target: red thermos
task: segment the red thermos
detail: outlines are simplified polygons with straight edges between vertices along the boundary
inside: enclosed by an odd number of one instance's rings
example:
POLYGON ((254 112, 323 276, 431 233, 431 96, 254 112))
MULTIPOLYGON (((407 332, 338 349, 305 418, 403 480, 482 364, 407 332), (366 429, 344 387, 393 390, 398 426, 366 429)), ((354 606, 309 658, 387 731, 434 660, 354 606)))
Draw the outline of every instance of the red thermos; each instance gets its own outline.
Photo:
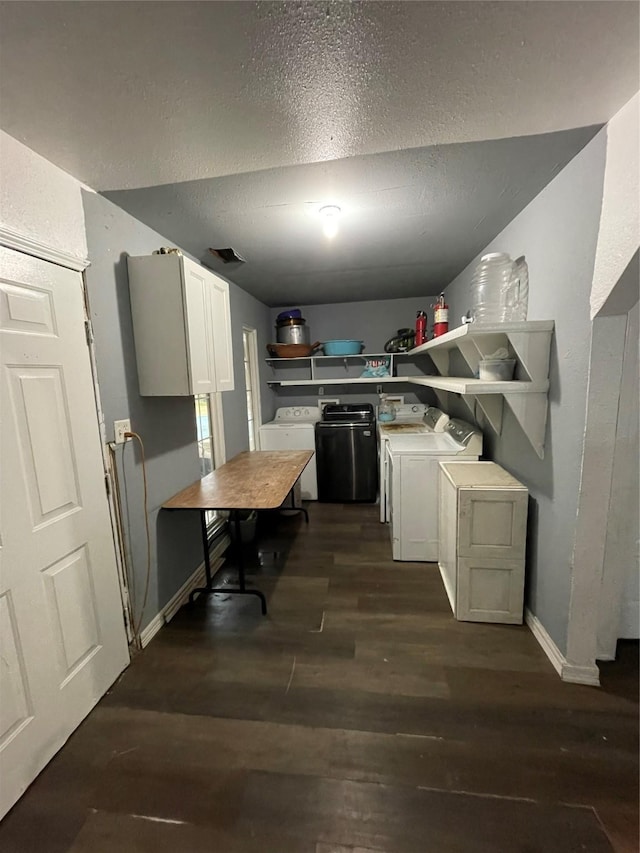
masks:
POLYGON ((444 297, 444 293, 441 293, 436 304, 433 306, 434 310, 434 337, 437 337, 448 332, 448 307, 445 302, 444 297))
POLYGON ((415 329, 415 346, 419 346, 427 341, 427 317, 425 311, 418 311, 417 313, 415 329))

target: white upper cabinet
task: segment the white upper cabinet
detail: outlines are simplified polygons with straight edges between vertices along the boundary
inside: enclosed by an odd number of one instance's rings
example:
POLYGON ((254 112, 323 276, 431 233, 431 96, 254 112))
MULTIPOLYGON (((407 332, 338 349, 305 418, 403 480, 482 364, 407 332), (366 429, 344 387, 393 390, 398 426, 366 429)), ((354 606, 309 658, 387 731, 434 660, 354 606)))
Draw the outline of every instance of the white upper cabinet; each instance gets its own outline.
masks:
POLYGON ((228 283, 198 264, 178 255, 152 255, 128 258, 129 283, 140 393, 144 396, 186 396, 234 389, 231 324, 228 283))
POLYGON ((210 292, 214 355, 216 374, 216 391, 234 390, 233 354, 230 320, 229 288, 227 282, 212 274, 210 292))

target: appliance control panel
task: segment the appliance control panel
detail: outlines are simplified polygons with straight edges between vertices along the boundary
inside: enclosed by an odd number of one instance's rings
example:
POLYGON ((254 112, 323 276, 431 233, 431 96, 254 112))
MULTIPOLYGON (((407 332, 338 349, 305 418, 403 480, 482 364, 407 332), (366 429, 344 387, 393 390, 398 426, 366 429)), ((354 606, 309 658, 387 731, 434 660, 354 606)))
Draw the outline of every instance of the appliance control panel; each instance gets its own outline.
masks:
POLYGON ((425 421, 431 430, 435 432, 443 432, 450 420, 448 415, 436 407, 430 406, 427 410, 425 417, 425 421))
POLYGON ((469 423, 458 419, 450 419, 446 425, 444 431, 447 434, 465 449, 465 455, 481 455, 482 451, 482 433, 469 423))
MULTIPOLYGON (((418 420, 423 418, 428 408, 425 404, 409 404, 403 403, 401 404, 394 404, 396 419, 407 419, 418 420)), ((387 397, 387 402, 393 402, 392 398, 387 397)))
POLYGON ((294 422, 298 421, 303 422, 312 422, 320 419, 320 409, 317 407, 310 407, 299 406, 291 407, 277 408, 274 420, 279 421, 294 422))

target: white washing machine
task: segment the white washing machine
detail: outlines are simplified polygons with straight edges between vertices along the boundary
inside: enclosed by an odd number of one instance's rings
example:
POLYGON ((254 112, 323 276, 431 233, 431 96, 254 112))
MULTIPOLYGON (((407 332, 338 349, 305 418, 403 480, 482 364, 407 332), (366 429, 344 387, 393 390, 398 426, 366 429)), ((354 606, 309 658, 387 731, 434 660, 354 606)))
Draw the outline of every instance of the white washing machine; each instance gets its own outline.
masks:
POLYGON ((469 424, 460 420, 450 419, 442 432, 391 435, 387 442, 388 478, 390 517, 390 530, 394 560, 422 561, 437 562, 439 557, 439 463, 455 461, 477 461, 482 452, 482 434, 469 424))
MULTIPOLYGON (((277 409, 274 420, 263 424, 259 430, 260 450, 311 450, 315 451, 315 423, 321 419, 321 411, 319 407, 296 406, 277 409)), ((300 500, 318 500, 316 468, 316 459, 315 454, 304 471, 295 488, 296 503, 300 500)))
POLYGON ((422 404, 401 404, 396 407, 396 418, 392 421, 378 421, 379 455, 379 481, 380 521, 384 523, 390 521, 389 492, 389 480, 387 442, 392 435, 404 435, 442 432, 449 420, 449 416, 436 407, 429 406, 422 404))

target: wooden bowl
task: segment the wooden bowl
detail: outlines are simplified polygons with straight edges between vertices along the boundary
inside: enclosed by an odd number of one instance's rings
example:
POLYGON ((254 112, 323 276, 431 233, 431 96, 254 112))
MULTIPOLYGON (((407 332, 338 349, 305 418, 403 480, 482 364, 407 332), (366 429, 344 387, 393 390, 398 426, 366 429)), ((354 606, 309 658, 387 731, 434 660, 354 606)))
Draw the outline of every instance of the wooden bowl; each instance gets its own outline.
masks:
POLYGON ((303 344, 268 344, 267 349, 270 355, 277 358, 298 358, 310 356, 315 349, 320 345, 320 342, 316 342, 311 345, 303 344))

